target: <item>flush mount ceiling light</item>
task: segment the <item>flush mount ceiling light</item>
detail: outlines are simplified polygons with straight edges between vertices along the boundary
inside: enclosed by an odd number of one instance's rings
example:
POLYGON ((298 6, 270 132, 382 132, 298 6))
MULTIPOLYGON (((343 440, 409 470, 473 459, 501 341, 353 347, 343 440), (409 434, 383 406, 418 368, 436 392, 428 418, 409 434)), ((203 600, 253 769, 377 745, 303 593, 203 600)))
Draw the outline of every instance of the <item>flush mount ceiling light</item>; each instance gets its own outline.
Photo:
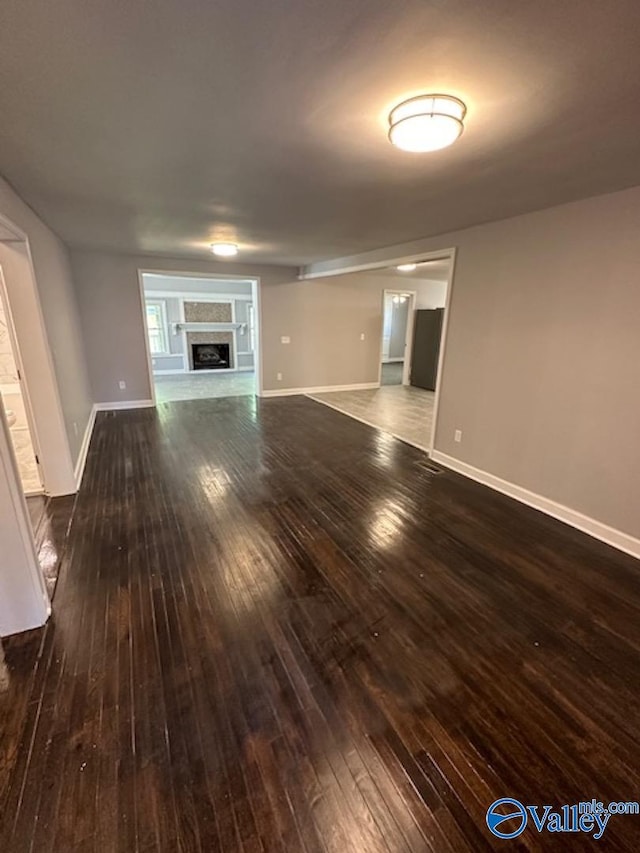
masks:
POLYGON ((235 243, 223 242, 218 242, 210 244, 211 251, 216 255, 222 257, 231 257, 237 255, 238 251, 238 247, 235 243))
POLYGON ((392 301, 396 304, 398 304, 406 302, 408 298, 408 294, 403 294, 401 295, 397 294, 393 296, 392 301))
POLYGON ((417 263, 407 263, 405 264, 401 264, 396 267, 397 270, 403 272, 409 272, 414 271, 417 267, 417 263))
POLYGON ((405 151, 421 153, 435 151, 450 145, 458 139, 463 129, 463 119, 466 113, 466 105, 456 97, 445 95, 422 95, 404 101, 394 108, 389 115, 389 140, 397 147, 405 151))

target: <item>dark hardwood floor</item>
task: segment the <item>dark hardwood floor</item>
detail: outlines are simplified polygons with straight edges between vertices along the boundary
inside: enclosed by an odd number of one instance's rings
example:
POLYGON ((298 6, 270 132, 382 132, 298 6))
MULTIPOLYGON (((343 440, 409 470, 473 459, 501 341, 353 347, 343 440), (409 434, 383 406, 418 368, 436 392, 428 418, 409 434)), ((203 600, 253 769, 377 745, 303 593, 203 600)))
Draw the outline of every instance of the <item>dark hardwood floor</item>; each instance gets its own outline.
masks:
POLYGON ((640 816, 612 816, 599 843, 586 836, 540 834, 530 827, 512 843, 495 839, 485 825, 486 808, 498 797, 512 796, 528 804, 570 804, 586 800, 636 800, 640 795, 640 563, 551 519, 452 473, 432 473, 423 453, 307 398, 271 399, 236 398, 164 404, 159 409, 100 414, 63 554, 52 619, 45 629, 8 639, 5 646, 11 684, 0 698, 1 853, 148 851, 337 851, 431 851, 640 849, 640 816))
POLYGON ((26 499, 37 552, 41 568, 44 574, 49 595, 53 596, 60 566, 69 531, 71 521, 76 499, 75 495, 58 497, 34 496, 26 499))

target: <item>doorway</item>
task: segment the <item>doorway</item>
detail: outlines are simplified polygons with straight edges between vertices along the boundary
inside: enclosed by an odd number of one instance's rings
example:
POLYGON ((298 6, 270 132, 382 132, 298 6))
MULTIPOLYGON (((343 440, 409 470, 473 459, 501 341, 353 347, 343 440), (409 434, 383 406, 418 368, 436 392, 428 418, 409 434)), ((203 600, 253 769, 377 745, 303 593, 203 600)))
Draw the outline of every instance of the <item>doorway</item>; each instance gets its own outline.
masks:
POLYGON ((383 314, 380 377, 380 386, 407 385, 409 381, 411 366, 411 351, 412 323, 415 305, 416 293, 412 291, 384 289, 383 294, 383 314))
POLYGON ((8 297, 2 276, 0 273, 0 395, 23 491, 26 496, 35 496, 43 494, 43 485, 34 435, 33 420, 13 322, 8 297))
POLYGON ((155 403, 176 402, 186 400, 256 395, 259 384, 260 369, 259 348, 259 293, 257 280, 238 277, 207 276, 194 274, 141 271, 140 280, 150 375, 155 403))
POLYGON ((313 399, 365 423, 378 428, 429 453, 433 449, 447 324, 454 265, 454 249, 441 254, 418 258, 394 259, 393 264, 371 264, 356 270, 333 273, 337 275, 349 275, 352 282, 357 276, 363 286, 380 289, 382 295, 380 337, 378 387, 366 390, 323 391, 310 394, 313 399))

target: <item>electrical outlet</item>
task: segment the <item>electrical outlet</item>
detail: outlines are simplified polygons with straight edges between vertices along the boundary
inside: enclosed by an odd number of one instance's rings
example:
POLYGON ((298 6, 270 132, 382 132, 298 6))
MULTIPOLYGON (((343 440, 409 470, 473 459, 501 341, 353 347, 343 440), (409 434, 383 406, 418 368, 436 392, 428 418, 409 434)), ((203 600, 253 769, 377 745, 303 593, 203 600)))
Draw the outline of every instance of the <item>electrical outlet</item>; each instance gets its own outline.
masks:
POLYGON ((73 427, 75 436, 77 437, 78 435, 78 429, 77 422, 73 422, 73 427))
POLYGON ((459 428, 454 431, 454 441, 459 444, 462 440, 462 432, 459 428))
POLYGON ((126 390, 126 383, 124 380, 120 380, 119 383, 119 389, 122 390, 126 390))
POLYGON ((282 373, 278 372, 277 375, 277 381, 282 381, 282 377, 283 379, 282 373))
POLYGON ((281 344, 290 344, 290 340, 291 340, 289 336, 281 336, 281 344))
POLYGON ((360 340, 363 341, 365 340, 365 333, 361 333, 360 336, 360 340))

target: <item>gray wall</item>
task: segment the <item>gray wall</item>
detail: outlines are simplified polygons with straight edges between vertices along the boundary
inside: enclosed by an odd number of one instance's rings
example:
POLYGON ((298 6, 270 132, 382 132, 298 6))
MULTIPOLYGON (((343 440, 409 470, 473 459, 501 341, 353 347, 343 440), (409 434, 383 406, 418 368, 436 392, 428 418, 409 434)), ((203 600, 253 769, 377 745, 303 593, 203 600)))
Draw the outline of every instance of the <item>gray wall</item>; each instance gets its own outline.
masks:
MULTIPOLYGON (((298 274, 294 268, 211 261, 190 260, 140 255, 122 255, 100 252, 75 250, 70 253, 85 339, 91 344, 88 352, 90 377, 95 401, 114 402, 132 400, 148 400, 151 396, 146 354, 138 273, 138 269, 148 269, 209 274, 260 277, 266 292, 274 282, 291 281, 298 274), (126 382, 127 388, 120 391, 118 384, 120 378, 126 382)), ((269 336, 265 343, 267 351, 274 344, 269 336)))
MULTIPOLYGON (((57 393, 60 401, 71 458, 76 462, 85 429, 91 412, 92 400, 76 298, 72 283, 67 248, 58 238, 17 195, 4 180, 0 177, 0 212, 14 222, 28 236, 34 272, 57 383, 57 393)), ((24 350, 24 338, 20 349, 24 350)))
POLYGON ((99 402, 150 399, 150 394, 137 269, 173 270, 219 274, 247 275, 261 277, 261 334, 263 341, 263 373, 265 390, 370 383, 378 382, 382 323, 382 295, 385 288, 404 287, 433 294, 433 283, 409 282, 395 274, 365 273, 308 281, 297 280, 297 269, 144 256, 129 256, 87 251, 72 251, 72 265, 86 340, 90 342, 89 365, 94 397, 99 402), (290 336, 291 344, 281 344, 281 336, 290 336), (128 384, 124 391, 117 387, 121 378, 128 384))
POLYGON ((436 449, 639 538, 640 531, 640 187, 518 217, 317 266, 318 270, 458 247, 436 441, 436 449), (463 430, 463 442, 455 444, 453 435, 456 428, 463 430))
MULTIPOLYGON (((640 352, 638 328, 640 317, 640 189, 633 189, 404 245, 401 251, 407 254, 458 246, 436 447, 443 452, 640 538, 640 394, 640 352), (453 443, 453 432, 463 430, 462 444, 453 443)), ((266 268, 262 301, 265 389, 376 382, 380 343, 383 287, 390 286, 364 273, 304 281, 293 280, 292 271, 266 268), (281 335, 291 336, 291 345, 280 344, 281 335)), ((120 371, 127 371, 134 386, 128 398, 149 396, 136 276, 137 266, 158 265, 158 260, 75 254, 73 258, 85 326, 94 339, 94 380, 103 381, 104 390, 117 399, 114 383, 120 371), (114 330, 120 327, 127 349, 112 346, 114 330)), ((357 259, 374 260, 385 257, 383 250, 357 259)))
POLYGON ((438 307, 447 284, 422 281, 389 272, 372 271, 310 280, 275 283, 264 289, 262 296, 262 311, 265 340, 264 364, 265 370, 265 389, 278 389, 373 383, 379 380, 383 313, 383 294, 385 289, 416 290, 420 307, 438 307), (290 336, 291 345, 280 344, 280 336, 290 336), (277 381, 277 372, 283 373, 282 382, 277 381), (360 340, 363 332, 366 340, 360 340))

